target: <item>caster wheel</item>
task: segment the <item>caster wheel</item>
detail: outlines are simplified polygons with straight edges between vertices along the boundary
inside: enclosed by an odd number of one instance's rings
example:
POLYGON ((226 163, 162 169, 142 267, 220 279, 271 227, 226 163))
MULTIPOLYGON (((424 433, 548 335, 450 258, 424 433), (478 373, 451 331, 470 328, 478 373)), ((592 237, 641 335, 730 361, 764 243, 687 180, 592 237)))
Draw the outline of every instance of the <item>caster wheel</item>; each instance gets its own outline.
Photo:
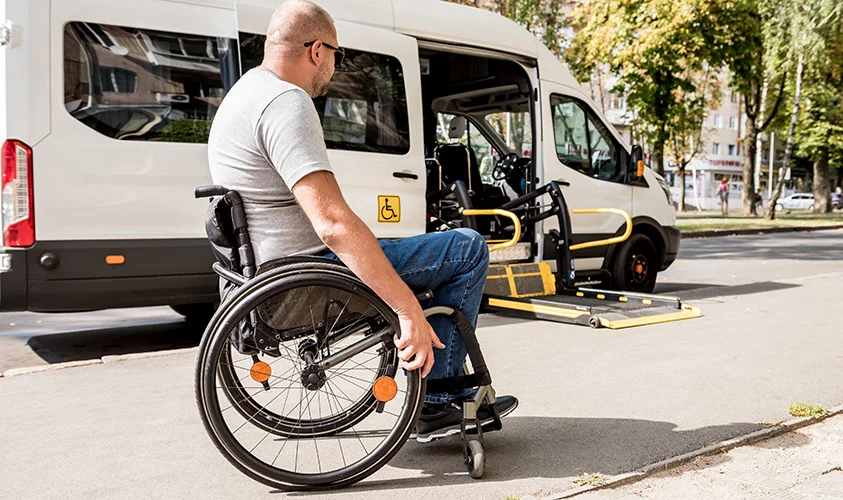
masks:
POLYGON ((472 440, 467 442, 464 451, 464 458, 467 469, 471 478, 478 479, 483 476, 485 467, 485 453, 482 444, 477 440, 472 440))
POLYGON ((599 318, 596 316, 593 316, 589 317, 588 322, 589 326, 593 329, 601 328, 601 324, 599 318))

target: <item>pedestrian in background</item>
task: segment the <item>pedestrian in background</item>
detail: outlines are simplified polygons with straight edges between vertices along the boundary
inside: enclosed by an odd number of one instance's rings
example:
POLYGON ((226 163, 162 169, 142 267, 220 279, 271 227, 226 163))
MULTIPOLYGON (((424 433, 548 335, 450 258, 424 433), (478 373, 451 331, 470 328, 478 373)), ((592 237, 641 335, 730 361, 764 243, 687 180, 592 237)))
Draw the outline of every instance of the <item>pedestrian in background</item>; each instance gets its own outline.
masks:
POLYGON ((720 184, 717 189, 718 195, 720 199, 721 209, 722 215, 728 215, 728 196, 729 192, 728 179, 725 177, 723 177, 720 184))

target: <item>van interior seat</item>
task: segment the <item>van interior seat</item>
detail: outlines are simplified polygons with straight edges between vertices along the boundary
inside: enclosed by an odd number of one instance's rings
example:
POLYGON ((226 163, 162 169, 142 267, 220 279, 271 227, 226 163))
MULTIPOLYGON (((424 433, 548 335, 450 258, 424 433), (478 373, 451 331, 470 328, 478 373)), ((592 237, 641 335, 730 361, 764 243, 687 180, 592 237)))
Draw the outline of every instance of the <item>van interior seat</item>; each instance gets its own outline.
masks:
POLYGON ((436 147, 435 155, 442 169, 442 179, 446 186, 460 179, 471 192, 472 201, 476 207, 478 202, 484 190, 479 168, 475 153, 472 149, 461 143, 453 143, 451 144, 440 144, 436 147))

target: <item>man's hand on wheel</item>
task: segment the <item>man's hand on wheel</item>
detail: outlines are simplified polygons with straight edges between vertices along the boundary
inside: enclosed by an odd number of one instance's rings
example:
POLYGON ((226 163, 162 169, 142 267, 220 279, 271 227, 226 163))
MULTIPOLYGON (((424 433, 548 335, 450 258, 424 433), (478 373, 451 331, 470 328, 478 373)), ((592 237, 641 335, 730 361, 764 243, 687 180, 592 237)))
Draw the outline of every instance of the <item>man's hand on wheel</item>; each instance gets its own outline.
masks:
POLYGON ((429 373, 434 363, 433 345, 441 350, 445 348, 424 315, 420 308, 419 311, 411 315, 399 315, 399 321, 401 336, 395 335, 394 340, 395 344, 398 349, 398 356, 401 361, 399 367, 408 370, 422 369, 421 375, 424 379, 429 373))

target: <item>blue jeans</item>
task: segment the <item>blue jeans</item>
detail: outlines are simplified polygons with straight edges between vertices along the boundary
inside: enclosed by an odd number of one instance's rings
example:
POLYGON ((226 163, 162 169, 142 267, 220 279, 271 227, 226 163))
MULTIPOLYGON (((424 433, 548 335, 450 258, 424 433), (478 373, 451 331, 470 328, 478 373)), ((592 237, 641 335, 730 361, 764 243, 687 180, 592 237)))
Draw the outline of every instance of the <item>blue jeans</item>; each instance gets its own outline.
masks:
MULTIPOLYGON (((406 238, 378 240, 385 255, 405 283, 414 289, 431 289, 435 296, 421 303, 423 308, 434 306, 448 306, 461 310, 476 328, 478 315, 489 264, 488 246, 480 234, 470 229, 457 229, 444 232, 430 233, 406 238)), ((445 349, 434 348, 434 364, 428 376, 429 380, 445 379, 463 374, 463 365, 467 352, 462 338, 449 318, 439 315, 431 317, 429 321, 445 349)), ((425 397, 425 403, 436 404, 446 403, 472 394, 473 389, 464 389, 456 393, 428 393, 425 397)), ((337 260, 336 254, 330 253, 325 256, 337 260)))

